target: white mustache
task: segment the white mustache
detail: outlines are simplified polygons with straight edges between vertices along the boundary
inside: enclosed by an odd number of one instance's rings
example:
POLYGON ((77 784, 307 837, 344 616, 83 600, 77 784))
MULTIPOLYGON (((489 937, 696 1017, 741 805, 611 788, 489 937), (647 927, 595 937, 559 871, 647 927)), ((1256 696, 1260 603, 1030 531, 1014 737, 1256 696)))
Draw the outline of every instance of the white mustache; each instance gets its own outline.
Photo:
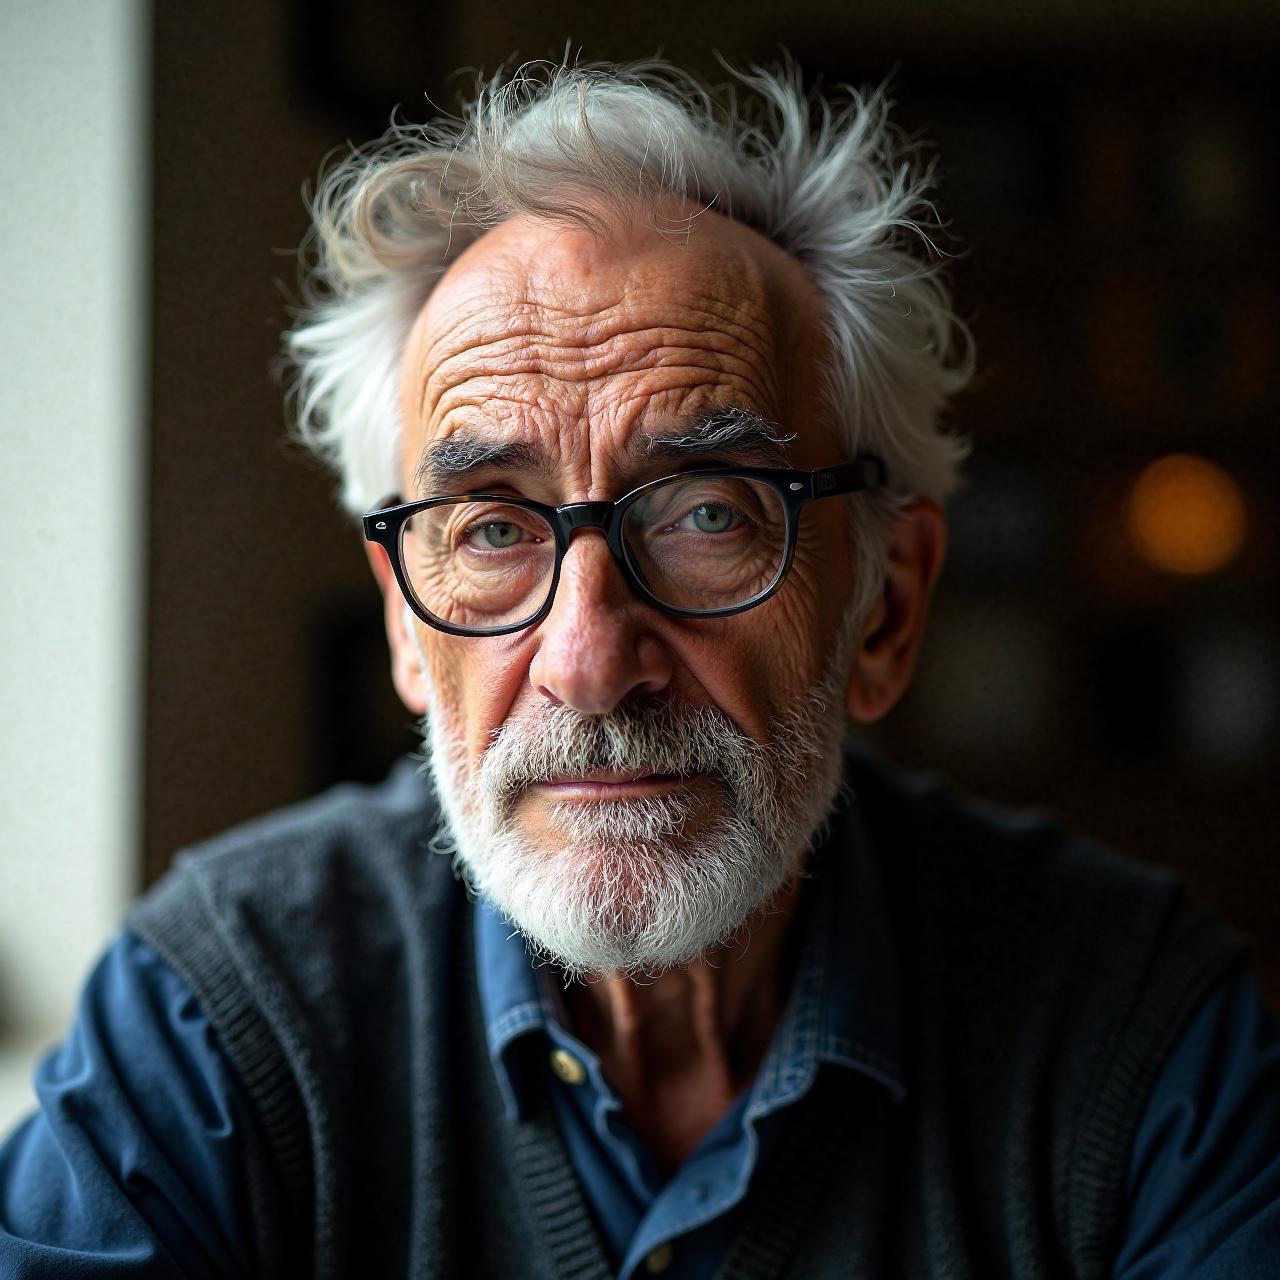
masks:
POLYGON ((508 804, 528 787, 558 777, 601 770, 636 771, 680 777, 704 775, 733 791, 758 762, 763 749, 717 708, 678 709, 668 701, 626 703, 600 716, 585 716, 565 706, 552 707, 533 720, 509 721, 497 730, 473 781, 491 803, 508 804))

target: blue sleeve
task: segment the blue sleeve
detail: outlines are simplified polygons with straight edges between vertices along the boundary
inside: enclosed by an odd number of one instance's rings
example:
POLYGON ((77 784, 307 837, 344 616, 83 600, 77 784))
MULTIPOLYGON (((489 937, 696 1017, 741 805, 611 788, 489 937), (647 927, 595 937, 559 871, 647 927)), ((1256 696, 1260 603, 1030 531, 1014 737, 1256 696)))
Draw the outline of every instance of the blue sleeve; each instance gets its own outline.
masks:
POLYGON ((1230 978, 1209 997, 1172 1053, 1156 1083, 1135 1139, 1130 1165, 1127 1224, 1113 1273, 1114 1280, 1241 1280, 1280 1277, 1280 1024, 1264 1003, 1254 977, 1247 970, 1230 978))
POLYGON ((146 945, 127 933, 116 939, 88 978, 70 1034, 38 1067, 35 1080, 39 1109, 0 1143, 0 1274, 5 1280, 90 1277, 248 1276, 253 1273, 251 1221, 238 1159, 250 1117, 205 1014, 185 982, 146 945))

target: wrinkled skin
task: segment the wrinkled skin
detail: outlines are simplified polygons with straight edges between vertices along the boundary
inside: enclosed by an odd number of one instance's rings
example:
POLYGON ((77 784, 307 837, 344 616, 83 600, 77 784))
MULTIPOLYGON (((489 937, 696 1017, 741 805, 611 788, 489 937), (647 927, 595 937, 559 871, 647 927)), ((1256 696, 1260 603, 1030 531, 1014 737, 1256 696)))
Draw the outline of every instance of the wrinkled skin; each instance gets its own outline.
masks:
MULTIPOLYGON (((546 475, 476 474, 466 484, 472 490, 504 488, 550 503, 609 499, 675 467, 626 452, 636 433, 678 427, 708 407, 735 405, 765 416, 793 435, 791 466, 818 467, 846 460, 818 402, 818 370, 823 347, 821 304, 801 265, 760 235, 718 214, 702 212, 687 236, 662 237, 643 213, 605 237, 520 216, 485 234, 452 264, 414 324, 403 360, 402 492, 409 497, 423 448, 465 427, 527 442, 546 462, 546 475)), ((556 702, 596 715, 637 696, 662 694, 688 706, 714 705, 756 741, 767 741, 771 720, 785 704, 817 683, 853 588, 847 521, 840 500, 807 507, 792 570, 783 588, 763 605, 736 617, 699 620, 669 618, 632 596, 598 533, 578 534, 565 560, 553 609, 543 623, 514 635, 482 639, 452 637, 415 622, 417 644, 405 629, 402 602, 382 552, 371 549, 371 563, 383 589, 396 688, 411 710, 442 715, 472 768, 498 726, 556 702)), ((569 1003, 577 1031, 602 1057, 630 1121, 665 1166, 674 1167, 753 1077, 784 998, 777 968, 796 893, 791 889, 751 928, 751 946, 639 985, 618 974, 573 990, 569 1003)), ((881 716, 906 689, 943 547, 943 522, 935 506, 913 503, 891 536, 887 584, 860 633, 846 683, 846 709, 863 721, 881 716)), ((517 804, 516 819, 553 857, 557 837, 545 797, 532 787, 517 804)))

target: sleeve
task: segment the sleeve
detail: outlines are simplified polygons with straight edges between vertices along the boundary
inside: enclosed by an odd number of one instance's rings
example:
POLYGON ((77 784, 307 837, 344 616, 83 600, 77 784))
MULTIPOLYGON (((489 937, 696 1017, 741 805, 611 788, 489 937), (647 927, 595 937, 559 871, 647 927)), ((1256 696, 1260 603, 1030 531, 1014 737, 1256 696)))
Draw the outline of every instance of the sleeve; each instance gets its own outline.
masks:
POLYGON ((250 1276, 254 1271, 248 1197, 239 1174, 241 1147, 251 1117, 201 1006, 183 980, 140 940, 125 932, 110 946, 88 979, 69 1036, 36 1068, 35 1085, 39 1108, 0 1144, 0 1275, 9 1280, 92 1277, 250 1276))
POLYGON ((1280 1275, 1280 1023, 1266 1006, 1253 975, 1247 969, 1230 977, 1210 995, 1173 1051, 1158 1078, 1137 1133, 1131 1155, 1126 1224, 1112 1280, 1246 1280, 1280 1275))

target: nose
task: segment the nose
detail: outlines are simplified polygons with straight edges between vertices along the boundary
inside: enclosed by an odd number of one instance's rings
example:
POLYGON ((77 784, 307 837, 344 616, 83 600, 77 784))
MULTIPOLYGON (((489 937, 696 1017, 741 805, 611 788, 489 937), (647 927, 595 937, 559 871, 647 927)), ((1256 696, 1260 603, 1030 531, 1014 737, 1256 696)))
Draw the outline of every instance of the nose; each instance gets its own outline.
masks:
POLYGON ((537 629, 539 647, 530 667, 530 682, 544 697, 585 714, 605 714, 631 697, 658 693, 667 688, 672 678, 672 658, 664 642, 648 628, 653 612, 631 593, 601 533, 589 530, 576 531, 563 561, 553 607, 537 629))

